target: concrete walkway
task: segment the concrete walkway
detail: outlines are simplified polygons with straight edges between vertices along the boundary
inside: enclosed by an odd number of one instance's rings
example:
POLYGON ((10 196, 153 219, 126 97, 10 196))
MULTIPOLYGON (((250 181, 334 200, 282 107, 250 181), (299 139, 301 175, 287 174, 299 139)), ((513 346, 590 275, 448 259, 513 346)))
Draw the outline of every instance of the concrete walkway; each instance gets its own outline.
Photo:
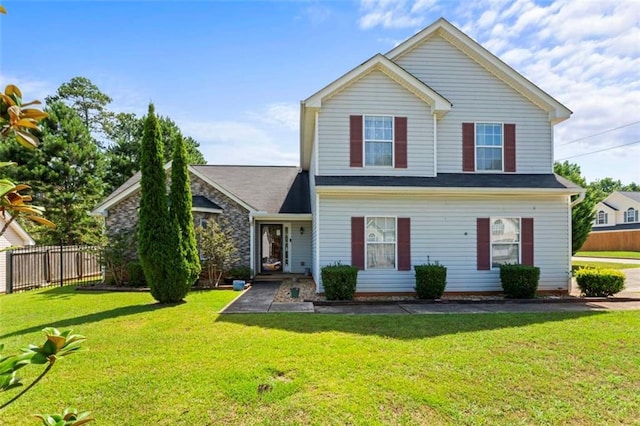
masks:
POLYGON ((282 282, 254 282, 251 287, 233 302, 220 312, 223 313, 256 313, 279 312, 313 312, 313 305, 311 302, 299 303, 273 303, 276 294, 282 282))

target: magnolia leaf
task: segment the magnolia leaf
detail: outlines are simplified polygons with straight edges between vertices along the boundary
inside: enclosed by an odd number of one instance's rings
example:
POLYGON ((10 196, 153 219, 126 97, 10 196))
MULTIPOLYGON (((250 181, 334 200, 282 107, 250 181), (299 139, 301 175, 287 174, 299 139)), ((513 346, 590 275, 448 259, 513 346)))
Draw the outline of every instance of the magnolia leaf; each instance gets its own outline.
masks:
POLYGON ((40 110, 31 108, 26 108, 21 111, 22 113, 22 117, 34 119, 38 121, 45 118, 49 116, 49 114, 40 110))
POLYGON ((5 14, 7 14, 7 12, 5 8, 1 5, 0 6, 0 13, 5 14))
POLYGON ((36 222, 45 226, 52 228, 56 228, 56 225, 52 222, 40 216, 33 216, 29 215, 31 216, 25 216, 24 218, 31 221, 36 222))
POLYGON ((34 105, 38 105, 42 104, 42 102, 38 100, 34 100, 27 103, 23 103, 22 106, 23 108, 27 106, 34 105))
POLYGON ((37 137, 25 131, 20 130, 15 128, 16 138, 20 144, 29 149, 33 149, 37 147, 39 143, 39 141, 37 137))
POLYGON ((15 187, 15 191, 17 192, 32 188, 29 185, 25 184, 17 184, 15 187))
POLYGON ((64 346, 66 342, 66 338, 62 336, 47 335, 47 340, 53 342, 58 351, 64 346))
POLYGON ((23 127, 31 128, 34 129, 38 129, 38 127, 34 119, 24 118, 19 120, 16 124, 16 126, 23 127))
POLYGON ((20 98, 22 98, 22 94, 19 88, 16 86, 12 84, 8 84, 5 89, 5 93, 7 96, 11 96, 14 94, 15 94, 20 98))
POLYGON ((15 106, 15 104, 14 100, 10 97, 4 94, 5 93, 0 93, 0 98, 6 105, 11 106, 15 106))
POLYGON ((0 162, 0 168, 3 167, 18 165, 16 164, 18 163, 10 161, 8 162, 0 162))

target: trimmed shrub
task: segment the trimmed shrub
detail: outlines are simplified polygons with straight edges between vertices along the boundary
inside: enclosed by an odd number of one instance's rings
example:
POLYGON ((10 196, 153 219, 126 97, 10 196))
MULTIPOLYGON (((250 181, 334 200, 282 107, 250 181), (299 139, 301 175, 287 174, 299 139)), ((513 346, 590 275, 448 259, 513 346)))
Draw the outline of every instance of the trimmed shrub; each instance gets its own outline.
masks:
POLYGON ((576 271, 575 276, 578 285, 584 295, 590 297, 607 297, 615 294, 623 290, 624 286, 625 276, 623 272, 612 269, 588 268, 584 268, 576 271))
POLYGON ((418 298, 423 299, 438 299, 442 297, 446 286, 446 280, 447 268, 437 262, 414 266, 415 272, 415 278, 416 284, 415 288, 418 298))
POLYGON ((128 285, 132 287, 146 287, 147 284, 145 279, 144 272, 141 265, 139 261, 129 262, 127 265, 127 269, 128 285))
POLYGON ((504 293, 507 298, 528 299, 535 298, 540 276, 540 270, 538 267, 518 264, 505 264, 500 266, 500 277, 502 286, 504 293))
POLYGON ((357 281, 358 267, 337 263, 336 264, 328 265, 322 268, 321 272, 322 282, 325 291, 325 295, 328 300, 353 300, 355 294, 357 281))
POLYGON ((237 266, 230 269, 226 274, 228 278, 232 279, 248 281, 250 280, 252 273, 251 267, 245 266, 237 266))

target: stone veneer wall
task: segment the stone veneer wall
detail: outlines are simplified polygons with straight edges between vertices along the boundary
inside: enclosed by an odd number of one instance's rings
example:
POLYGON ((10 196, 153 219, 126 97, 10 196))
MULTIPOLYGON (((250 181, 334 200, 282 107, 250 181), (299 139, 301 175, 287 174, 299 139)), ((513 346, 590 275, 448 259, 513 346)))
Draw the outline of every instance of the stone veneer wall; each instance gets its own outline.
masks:
MULTIPOLYGON (((230 231, 236 245, 238 258, 237 265, 251 265, 250 256, 250 234, 249 211, 239 204, 194 175, 190 175, 192 195, 202 195, 220 206, 223 211, 216 219, 221 226, 226 226, 230 231)), ((137 211, 140 200, 140 190, 109 209, 105 222, 108 233, 133 228, 137 222, 137 211)), ((205 217, 199 212, 194 212, 194 219, 197 227, 199 217, 205 217)))

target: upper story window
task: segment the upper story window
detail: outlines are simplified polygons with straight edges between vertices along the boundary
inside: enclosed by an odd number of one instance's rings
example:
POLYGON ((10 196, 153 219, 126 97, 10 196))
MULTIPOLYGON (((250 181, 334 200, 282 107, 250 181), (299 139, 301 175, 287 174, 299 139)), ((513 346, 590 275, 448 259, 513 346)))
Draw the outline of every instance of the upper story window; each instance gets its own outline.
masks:
POLYGON ((503 171, 503 126, 499 123, 476 123, 475 128, 476 158, 476 171, 503 171))
POLYGON ((396 218, 392 217, 366 217, 366 233, 367 237, 366 244, 366 269, 396 269, 396 218))
POLYGON ((393 117, 389 116, 364 116, 364 134, 365 156, 365 166, 393 166, 393 117))
POLYGON ((602 210, 600 210, 597 215, 596 220, 596 224, 600 225, 603 224, 607 224, 608 222, 608 214, 606 213, 602 210))
POLYGON ((520 263, 520 218, 493 218, 491 224, 492 233, 491 238, 491 262, 492 268, 498 268, 502 264, 511 263, 509 264, 520 263))
POLYGON ((638 210, 633 208, 634 207, 630 207, 629 209, 624 212, 624 222, 627 223, 634 222, 638 222, 638 210))

